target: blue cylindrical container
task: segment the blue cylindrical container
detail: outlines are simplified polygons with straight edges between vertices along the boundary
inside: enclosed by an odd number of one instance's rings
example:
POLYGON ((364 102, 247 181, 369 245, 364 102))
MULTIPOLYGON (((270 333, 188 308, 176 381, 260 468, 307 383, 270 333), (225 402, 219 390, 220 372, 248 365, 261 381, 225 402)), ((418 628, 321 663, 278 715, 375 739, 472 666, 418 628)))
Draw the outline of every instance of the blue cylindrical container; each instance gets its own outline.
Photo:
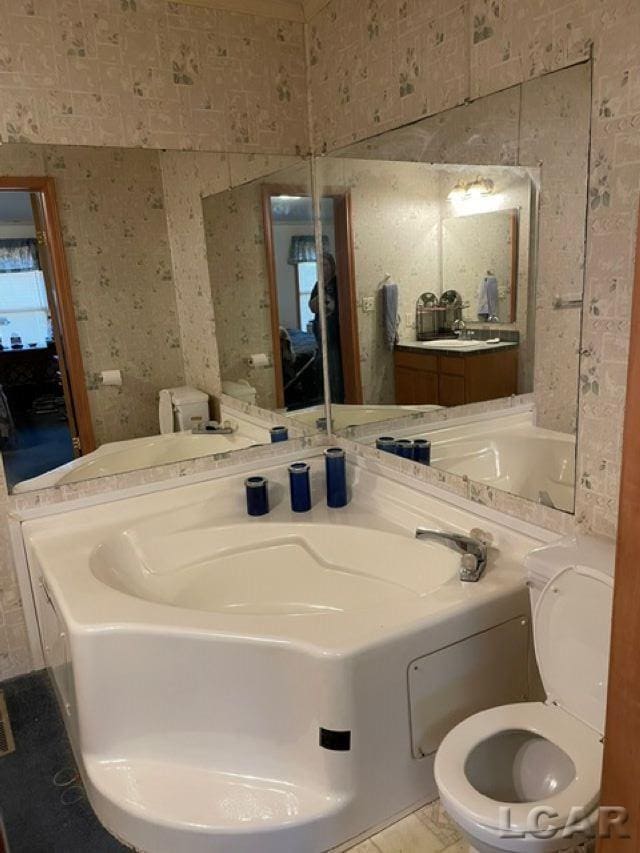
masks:
POLYGON ((285 426, 276 426, 270 429, 271 442, 276 443, 280 442, 287 441, 289 437, 288 434, 288 428, 285 426))
POLYGON ((393 437, 385 436, 381 436, 376 439, 376 448, 383 451, 388 453, 395 454, 396 452, 396 441, 393 437))
POLYGON ((345 452, 342 448, 332 447, 324 450, 326 477, 327 505, 331 508, 339 508, 345 506, 347 502, 346 465, 346 456, 345 452))
POLYGON ((396 442, 396 454, 403 458, 409 459, 413 459, 413 452, 414 454, 413 446, 414 444, 412 440, 408 439, 398 439, 396 442))
POLYGON ((415 461, 425 465, 430 465, 431 455, 431 442, 426 439, 415 439, 413 443, 414 447, 414 452, 413 457, 415 461))
POLYGON ((288 467, 289 475, 291 508, 293 512, 297 512, 301 513, 309 511, 311 507, 310 477, 309 472, 310 468, 308 464, 303 462, 294 462, 288 467))
POLYGON ((247 511, 249 516, 260 516, 268 514, 269 510, 268 489, 268 480, 262 476, 252 476, 245 480, 247 511))

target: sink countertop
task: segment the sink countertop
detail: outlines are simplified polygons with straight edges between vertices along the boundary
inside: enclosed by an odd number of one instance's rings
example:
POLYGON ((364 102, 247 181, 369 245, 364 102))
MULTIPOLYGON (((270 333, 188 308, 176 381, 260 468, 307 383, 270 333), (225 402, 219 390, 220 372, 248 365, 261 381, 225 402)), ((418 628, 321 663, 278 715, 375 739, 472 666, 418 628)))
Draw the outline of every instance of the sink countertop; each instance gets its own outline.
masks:
POLYGON ((474 355, 479 353, 503 349, 512 349, 519 347, 519 342, 511 341, 501 341, 497 343, 488 343, 485 341, 479 340, 462 347, 451 344, 451 340, 446 339, 440 340, 435 339, 431 341, 402 341, 396 345, 395 350, 425 353, 433 352, 459 356, 474 355))

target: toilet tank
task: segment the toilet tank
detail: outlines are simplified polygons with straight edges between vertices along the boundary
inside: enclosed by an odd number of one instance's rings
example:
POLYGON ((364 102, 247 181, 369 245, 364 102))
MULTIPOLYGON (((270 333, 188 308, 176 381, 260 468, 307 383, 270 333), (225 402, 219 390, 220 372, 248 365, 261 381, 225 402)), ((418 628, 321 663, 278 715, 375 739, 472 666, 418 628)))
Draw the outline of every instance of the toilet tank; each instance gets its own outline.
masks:
POLYGON ((200 424, 209 420, 209 396, 205 393, 188 385, 169 389, 160 390, 159 412, 160 432, 164 434, 172 432, 179 432, 190 431, 200 424))

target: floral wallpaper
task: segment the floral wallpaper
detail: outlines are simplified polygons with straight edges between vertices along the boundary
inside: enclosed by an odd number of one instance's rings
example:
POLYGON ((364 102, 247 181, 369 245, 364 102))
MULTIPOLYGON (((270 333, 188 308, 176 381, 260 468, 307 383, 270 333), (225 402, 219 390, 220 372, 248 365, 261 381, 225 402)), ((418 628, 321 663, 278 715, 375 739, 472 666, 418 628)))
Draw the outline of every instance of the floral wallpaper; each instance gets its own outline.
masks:
POLYGON ((153 151, 75 146, 46 146, 9 144, 0 146, 0 171, 4 174, 51 175, 55 180, 64 242, 95 435, 97 444, 157 433, 157 390, 185 382, 158 153, 153 151), (100 371, 115 368, 122 370, 123 386, 102 386, 100 371))
POLYGON ((280 153, 294 153, 308 150, 303 24, 158 0, 0 0, 0 137, 1 141, 280 153))

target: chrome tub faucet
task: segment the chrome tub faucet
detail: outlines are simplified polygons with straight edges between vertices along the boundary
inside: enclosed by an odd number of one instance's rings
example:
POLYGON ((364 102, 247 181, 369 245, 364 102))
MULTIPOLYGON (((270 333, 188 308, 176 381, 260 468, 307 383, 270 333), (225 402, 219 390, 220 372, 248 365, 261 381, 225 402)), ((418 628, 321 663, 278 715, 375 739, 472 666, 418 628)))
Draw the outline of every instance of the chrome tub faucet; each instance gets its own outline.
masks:
POLYGON ((202 434, 225 435, 233 434, 238 429, 232 422, 227 420, 221 424, 216 421, 207 421, 199 423, 196 427, 192 429, 192 434, 202 434))
POLYGON ((461 555, 461 560, 459 573, 461 581, 470 582, 477 582, 483 574, 487 564, 488 547, 492 544, 493 538, 490 533, 474 528, 469 536, 453 532, 419 527, 416 531, 416 538, 434 540, 454 550, 461 555))

